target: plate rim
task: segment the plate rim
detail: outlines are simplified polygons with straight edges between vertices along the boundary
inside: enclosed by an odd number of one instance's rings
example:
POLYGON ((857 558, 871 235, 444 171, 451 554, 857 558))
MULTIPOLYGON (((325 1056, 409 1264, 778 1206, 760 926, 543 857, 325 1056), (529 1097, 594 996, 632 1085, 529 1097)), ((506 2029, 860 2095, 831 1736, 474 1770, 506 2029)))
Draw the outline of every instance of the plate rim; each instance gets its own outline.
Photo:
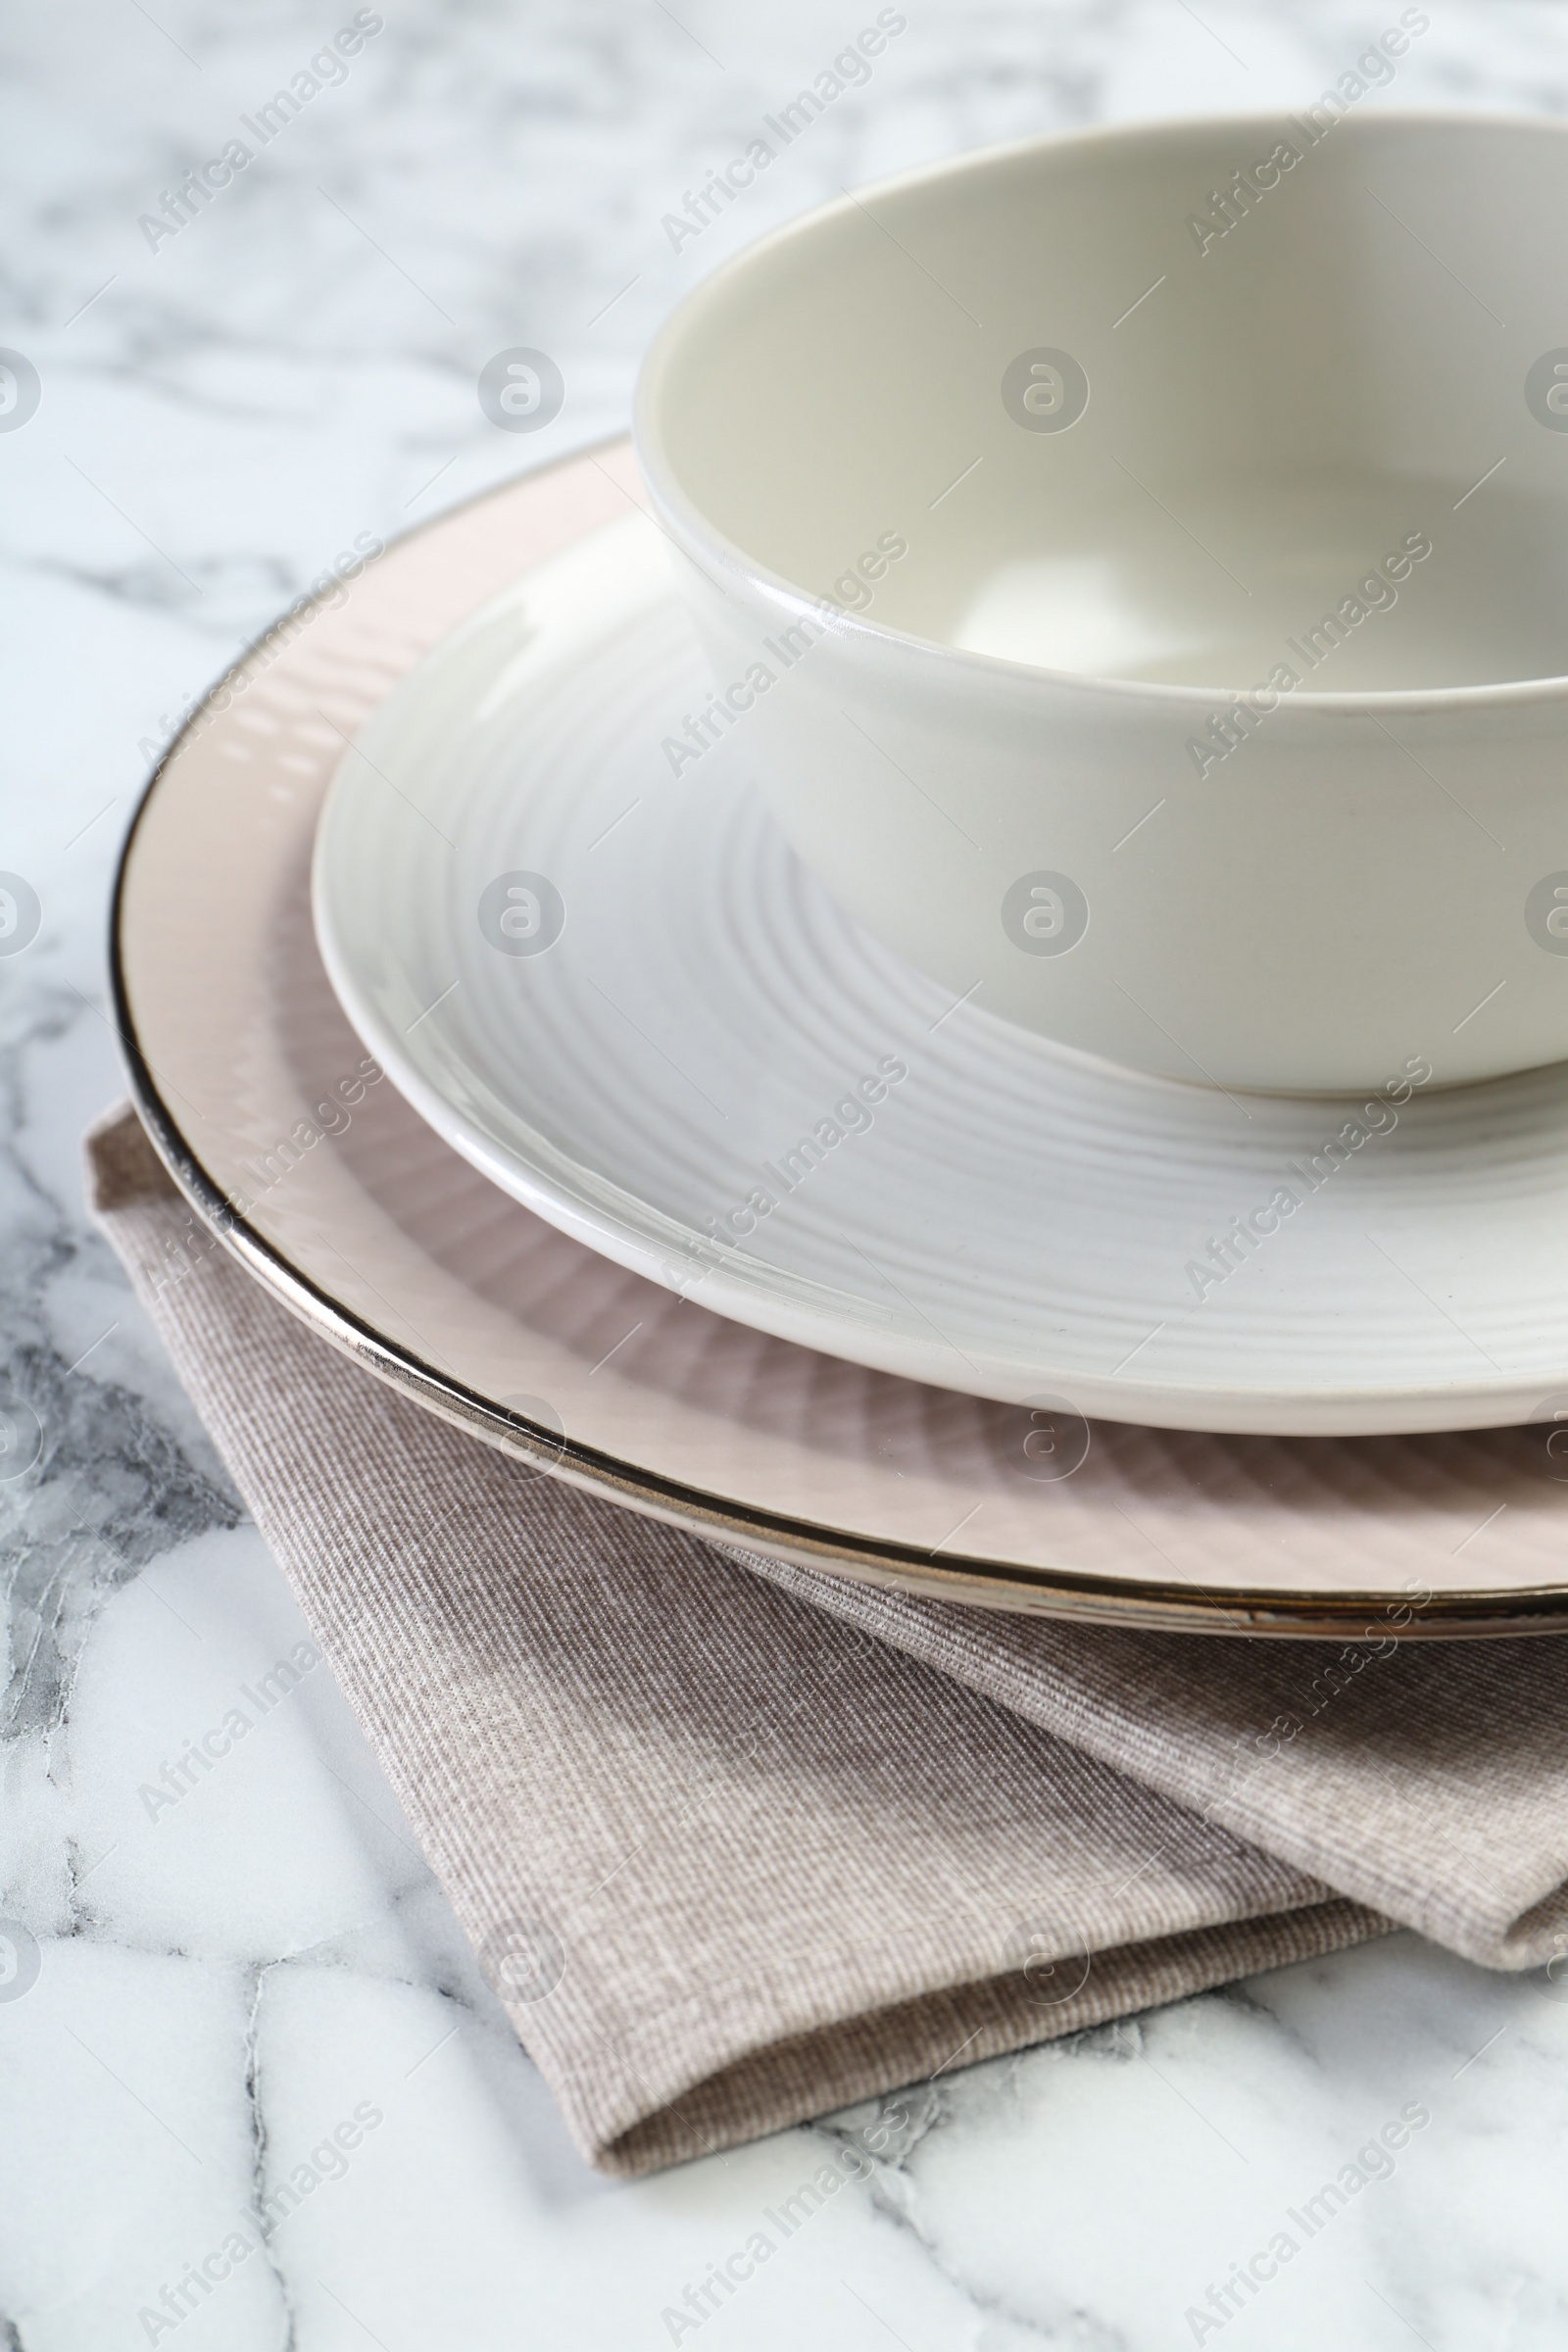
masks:
MULTIPOLYGON (((336 1349, 456 1427, 586 1492, 710 1540, 802 1566, 936 1599, 1142 1630, 1332 1641, 1375 1636, 1402 1641, 1516 1637, 1568 1630, 1568 1583, 1523 1588, 1474 1588, 1430 1594, 1406 1627, 1366 1625, 1379 1606, 1377 1596, 1214 1585, 1206 1588, 1019 1563, 896 1542, 737 1502, 548 1431, 451 1378, 340 1302, 254 1227, 208 1171, 160 1090, 136 1029, 127 965, 126 896, 136 845, 165 774, 208 713, 224 676, 251 660, 278 626, 274 617, 200 695, 146 778, 118 855, 109 914, 108 968, 113 1022, 133 1107, 173 1186, 220 1241, 282 1304, 336 1349)), ((457 515, 530 481, 624 448, 631 436, 615 432, 497 481, 386 540, 385 552, 402 549, 457 515)))

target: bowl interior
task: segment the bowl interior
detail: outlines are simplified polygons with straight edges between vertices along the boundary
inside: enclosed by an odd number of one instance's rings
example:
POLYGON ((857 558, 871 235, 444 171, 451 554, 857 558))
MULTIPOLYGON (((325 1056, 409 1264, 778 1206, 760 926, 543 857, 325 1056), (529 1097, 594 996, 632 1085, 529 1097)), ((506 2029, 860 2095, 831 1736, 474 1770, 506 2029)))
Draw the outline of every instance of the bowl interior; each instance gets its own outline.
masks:
POLYGON ((652 468, 701 539, 715 532, 752 566, 914 637, 1052 669, 1232 690, 1258 684, 1283 662, 1311 693, 1441 688, 1563 675, 1568 660, 1568 130, 1537 120, 1383 114, 1374 92, 1311 114, 1137 128, 991 152, 848 199, 766 241, 720 270, 675 316, 649 365, 640 426, 652 468))

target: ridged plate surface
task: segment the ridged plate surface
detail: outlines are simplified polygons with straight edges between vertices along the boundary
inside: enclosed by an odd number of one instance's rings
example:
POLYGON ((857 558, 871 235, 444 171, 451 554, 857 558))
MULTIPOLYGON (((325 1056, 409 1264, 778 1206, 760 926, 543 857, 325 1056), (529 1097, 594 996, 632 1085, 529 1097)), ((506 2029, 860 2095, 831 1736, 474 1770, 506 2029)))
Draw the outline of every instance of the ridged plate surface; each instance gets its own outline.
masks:
POLYGON ((1291 1434, 1360 1434, 1519 1422, 1568 1386, 1568 1065, 1445 1092, 1436 1047, 1370 1102, 1274 1099, 1139 1076, 1063 1052, 945 993, 857 928, 795 859, 747 781, 744 714, 698 757, 669 751, 713 697, 654 527, 635 514, 588 537, 511 589, 427 658, 373 718, 328 795, 316 864, 317 930, 341 999, 395 1081, 447 1141, 518 1200, 619 1263, 757 1328, 900 1375, 1014 1402, 1046 1395, 1082 1412, 1168 1426, 1291 1434))

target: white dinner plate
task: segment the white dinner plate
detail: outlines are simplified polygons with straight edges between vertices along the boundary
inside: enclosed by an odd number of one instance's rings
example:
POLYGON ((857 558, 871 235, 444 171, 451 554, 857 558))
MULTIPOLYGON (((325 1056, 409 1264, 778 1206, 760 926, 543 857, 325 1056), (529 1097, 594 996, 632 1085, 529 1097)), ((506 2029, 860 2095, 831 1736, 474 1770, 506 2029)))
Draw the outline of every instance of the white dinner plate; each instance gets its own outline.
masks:
POLYGON ((719 1316, 574 1240, 489 1182, 378 1076, 329 985, 312 930, 309 878, 318 812, 342 752, 418 661, 520 570, 628 511, 638 483, 625 444, 588 453, 500 488, 388 549, 341 598, 292 612, 197 711, 149 787, 122 858, 111 950, 117 1020, 138 1110, 188 1204, 190 1270, 220 1245, 325 1340, 424 1406, 536 1468, 726 1543, 954 1599, 1199 1632, 1441 1637, 1554 1630, 1568 1620, 1568 1470, 1543 1427, 1384 1437, 1297 1439, 1170 1431, 1022 1409, 854 1364, 719 1316))
POLYGON ((629 513, 530 570, 433 650, 386 700, 341 763, 317 836, 317 935, 337 992, 361 1036, 432 1128, 495 1183, 574 1239, 710 1309, 794 1343, 947 1390, 1172 1428, 1317 1436, 1497 1426, 1568 1407, 1568 1065, 1445 1091, 1441 1055, 1411 1057, 1373 1098, 1292 1100, 1143 1076, 1069 1054, 942 990, 859 930, 799 864, 748 784, 746 715, 703 719, 715 699, 653 524, 629 513))

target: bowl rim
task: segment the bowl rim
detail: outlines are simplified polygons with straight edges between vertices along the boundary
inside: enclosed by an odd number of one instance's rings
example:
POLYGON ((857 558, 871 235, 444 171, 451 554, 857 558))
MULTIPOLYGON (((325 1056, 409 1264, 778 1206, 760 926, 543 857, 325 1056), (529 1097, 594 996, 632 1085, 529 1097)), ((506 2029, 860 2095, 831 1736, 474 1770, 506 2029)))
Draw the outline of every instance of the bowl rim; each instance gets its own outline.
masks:
MULTIPOLYGON (((1025 692, 1110 696, 1136 704, 1209 710, 1256 692, 1255 686, 1172 684, 1030 663, 950 645, 845 609, 776 572, 719 530, 683 488, 660 426, 660 408, 682 342, 757 266, 816 236, 827 222, 866 209, 866 199, 897 198, 936 183, 976 176, 1034 154, 1072 154, 1120 144, 1150 146, 1279 128, 1290 117, 1284 109, 1156 116, 1024 136, 938 157, 811 207, 751 241, 721 262, 679 300, 657 331, 638 369, 632 434, 638 463, 661 525, 698 568, 730 597, 763 598, 784 612, 811 618, 872 653, 978 685, 1008 683, 1025 692)), ((1393 688, 1332 693, 1301 687, 1282 693, 1272 710, 1345 718, 1520 710, 1568 700, 1568 671, 1539 677, 1438 688, 1393 688)), ((1568 137, 1568 120, 1535 110, 1392 107, 1348 119, 1360 134, 1398 127, 1492 130, 1568 137)))

